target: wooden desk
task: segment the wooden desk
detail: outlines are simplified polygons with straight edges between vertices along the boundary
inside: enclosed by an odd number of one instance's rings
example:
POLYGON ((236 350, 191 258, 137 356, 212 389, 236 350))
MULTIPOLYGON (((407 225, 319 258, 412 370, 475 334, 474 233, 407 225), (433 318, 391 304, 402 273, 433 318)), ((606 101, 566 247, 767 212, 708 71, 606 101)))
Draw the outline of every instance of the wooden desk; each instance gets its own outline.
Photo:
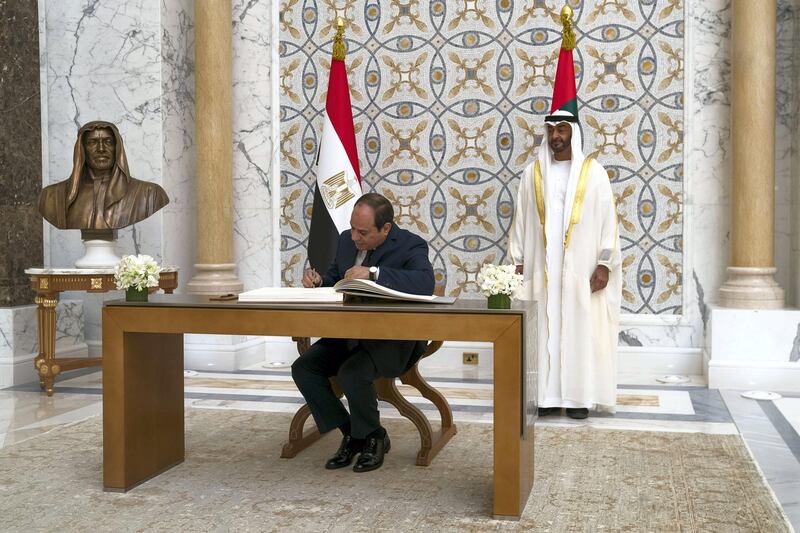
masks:
POLYGON ((282 336, 387 339, 431 339, 493 342, 494 348, 493 516, 500 518, 519 518, 526 504, 533 482, 533 426, 536 416, 535 395, 535 312, 521 307, 509 310, 487 310, 485 301, 460 301, 452 305, 414 304, 249 304, 209 301, 203 296, 176 295, 171 297, 156 295, 148 303, 106 302, 103 311, 103 461, 104 485, 107 490, 126 491, 184 460, 183 334, 272 335, 282 336))
MULTIPOLYGON (((55 377, 63 371, 92 366, 100 366, 101 358, 85 358, 81 357, 56 359, 55 354, 56 328, 56 308, 60 293, 67 291, 84 291, 92 293, 103 293, 116 289, 113 269, 73 269, 29 268, 24 271, 29 275, 32 289, 36 292, 35 301, 37 309, 39 352, 33 363, 39 375, 40 386, 46 391, 47 396, 52 396, 55 377)), ((158 287, 166 293, 172 293, 178 283, 178 272, 175 267, 161 271, 158 287)))

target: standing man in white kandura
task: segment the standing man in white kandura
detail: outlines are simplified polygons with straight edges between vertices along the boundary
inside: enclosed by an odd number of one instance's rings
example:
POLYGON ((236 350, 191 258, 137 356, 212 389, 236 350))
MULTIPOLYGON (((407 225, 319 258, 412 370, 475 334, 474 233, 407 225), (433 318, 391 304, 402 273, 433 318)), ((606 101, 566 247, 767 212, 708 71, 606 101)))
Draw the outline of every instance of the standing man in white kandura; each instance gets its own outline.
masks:
POLYGON ((509 238, 509 255, 518 272, 523 274, 522 298, 538 300, 538 403, 540 416, 560 413, 562 407, 571 418, 587 418, 589 409, 613 411, 616 403, 616 356, 621 294, 621 257, 614 198, 607 173, 598 162, 583 155, 580 129, 575 115, 559 108, 545 119, 547 131, 535 162, 527 168, 519 186, 514 219, 509 238))

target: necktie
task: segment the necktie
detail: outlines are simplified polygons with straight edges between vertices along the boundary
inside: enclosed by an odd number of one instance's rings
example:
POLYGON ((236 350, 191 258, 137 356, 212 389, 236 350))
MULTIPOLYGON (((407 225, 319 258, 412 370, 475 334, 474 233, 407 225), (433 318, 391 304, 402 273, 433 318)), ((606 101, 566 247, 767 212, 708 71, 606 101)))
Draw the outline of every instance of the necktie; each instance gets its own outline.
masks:
POLYGON ((361 266, 371 266, 370 263, 372 254, 374 250, 368 250, 361 264, 361 266))

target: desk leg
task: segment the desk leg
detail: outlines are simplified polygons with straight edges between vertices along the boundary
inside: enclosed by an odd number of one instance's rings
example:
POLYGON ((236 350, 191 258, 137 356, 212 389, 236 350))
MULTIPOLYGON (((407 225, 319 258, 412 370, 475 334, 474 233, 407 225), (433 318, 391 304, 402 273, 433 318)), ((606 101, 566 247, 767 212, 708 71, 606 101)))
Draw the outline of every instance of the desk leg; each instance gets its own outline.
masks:
POLYGON ((37 306, 38 335, 39 343, 39 353, 35 359, 34 364, 39 376, 40 387, 45 390, 48 396, 52 396, 55 377, 61 372, 61 368, 55 361, 56 315, 55 309, 58 302, 57 294, 40 294, 35 297, 35 302, 37 306))
POLYGON ((183 461, 184 457, 183 338, 182 334, 123 333, 112 317, 103 311, 103 463, 104 485, 106 490, 125 491, 183 461))
POLYGON ((533 431, 525 439, 522 432, 523 399, 522 372, 523 367, 522 354, 522 321, 515 326, 510 327, 494 341, 494 436, 493 459, 494 468, 493 485, 493 514, 495 518, 519 519, 526 505, 533 483, 533 431))

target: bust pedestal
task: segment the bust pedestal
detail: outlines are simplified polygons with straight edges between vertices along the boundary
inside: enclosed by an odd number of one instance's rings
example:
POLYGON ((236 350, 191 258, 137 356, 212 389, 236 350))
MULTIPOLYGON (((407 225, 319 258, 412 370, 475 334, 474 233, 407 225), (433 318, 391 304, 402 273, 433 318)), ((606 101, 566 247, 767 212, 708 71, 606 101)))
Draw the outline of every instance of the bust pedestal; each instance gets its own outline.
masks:
POLYGON ((79 259, 75 262, 75 267, 82 269, 103 269, 114 268, 121 258, 116 253, 115 248, 117 233, 113 230, 81 230, 81 236, 84 244, 85 250, 84 256, 79 259))

